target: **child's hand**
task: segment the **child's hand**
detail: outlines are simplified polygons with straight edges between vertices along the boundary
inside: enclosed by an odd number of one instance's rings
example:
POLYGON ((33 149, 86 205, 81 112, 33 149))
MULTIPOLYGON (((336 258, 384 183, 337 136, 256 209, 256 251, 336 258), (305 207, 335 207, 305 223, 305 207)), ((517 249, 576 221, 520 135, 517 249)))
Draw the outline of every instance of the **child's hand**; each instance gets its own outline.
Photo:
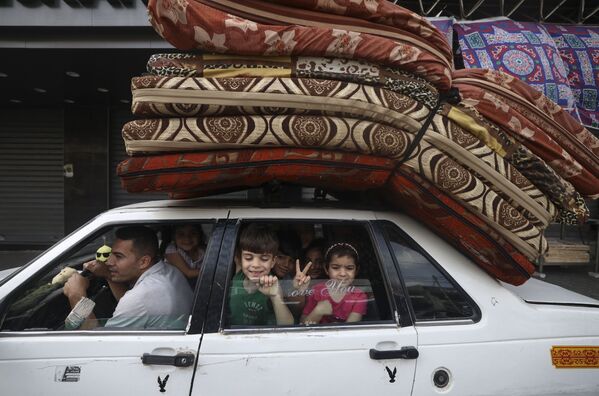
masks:
POLYGON ((279 295, 280 295, 280 288, 278 282, 278 278, 275 276, 269 275, 265 275, 260 277, 258 281, 258 291, 265 295, 269 297, 273 297, 279 295))
POLYGON ((306 265, 303 271, 300 271, 300 264, 299 260, 296 260, 296 273, 295 277, 293 281, 293 288, 301 293, 305 292, 308 287, 310 283, 311 277, 306 275, 312 265, 311 262, 306 265))
POLYGON ((323 300, 319 302, 318 303, 314 309, 318 314, 324 316, 328 315, 332 315, 332 310, 333 312, 332 306, 329 300, 323 300))

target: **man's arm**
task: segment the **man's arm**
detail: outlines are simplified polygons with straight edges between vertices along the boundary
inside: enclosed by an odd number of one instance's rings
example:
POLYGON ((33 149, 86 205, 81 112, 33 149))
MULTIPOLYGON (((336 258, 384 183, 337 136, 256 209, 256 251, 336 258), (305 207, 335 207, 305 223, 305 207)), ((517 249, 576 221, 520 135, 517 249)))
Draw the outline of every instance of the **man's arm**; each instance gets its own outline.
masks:
MULTIPOLYGON (((89 280, 77 273, 75 273, 68 279, 63 288, 63 293, 68 299, 68 300, 72 310, 78 302, 83 298, 87 298, 87 290, 89 286, 89 280)), ((92 311, 85 320, 78 328, 83 330, 90 329, 97 327, 97 320, 94 313, 92 311)))

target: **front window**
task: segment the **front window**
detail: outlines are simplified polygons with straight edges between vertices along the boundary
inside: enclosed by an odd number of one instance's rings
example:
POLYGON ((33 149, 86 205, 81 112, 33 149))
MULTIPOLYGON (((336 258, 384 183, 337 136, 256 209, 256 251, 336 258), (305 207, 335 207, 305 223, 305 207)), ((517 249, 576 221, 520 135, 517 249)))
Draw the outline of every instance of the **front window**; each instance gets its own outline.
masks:
POLYGON ((196 280, 203 267, 203 260, 213 223, 205 222, 178 223, 124 224, 103 229, 60 257, 11 295, 0 329, 4 331, 102 329, 125 330, 184 330, 189 319, 196 280))

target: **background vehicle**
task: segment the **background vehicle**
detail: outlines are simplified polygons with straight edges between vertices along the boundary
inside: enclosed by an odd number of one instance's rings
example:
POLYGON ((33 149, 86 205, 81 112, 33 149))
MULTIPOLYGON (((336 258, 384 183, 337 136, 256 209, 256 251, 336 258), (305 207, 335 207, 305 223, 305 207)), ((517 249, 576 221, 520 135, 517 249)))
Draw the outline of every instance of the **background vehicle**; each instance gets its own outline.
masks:
MULTIPOLYGON (((328 391, 336 394, 469 395, 599 395, 598 365, 599 343, 599 302, 534 279, 516 288, 496 281, 430 231, 401 213, 368 210, 325 202, 302 207, 253 207, 229 203, 213 204, 190 200, 153 202, 115 209, 104 213, 71 234, 28 265, 4 279, 0 286, 0 376, 4 394, 116 395, 149 394, 163 390, 172 394, 314 394, 328 391), (15 306, 45 284, 66 265, 78 268, 102 243, 110 243, 114 228, 130 224, 143 224, 155 229, 164 241, 170 227, 181 222, 201 224, 208 240, 202 273, 195 285, 194 306, 185 330, 128 330, 103 328, 72 331, 64 330, 64 320, 70 309, 59 291, 43 296, 25 309, 15 310, 15 306), (357 284, 368 295, 368 311, 361 322, 350 324, 271 326, 234 326, 229 323, 227 298, 235 265, 233 259, 240 228, 252 222, 266 223, 275 228, 311 228, 315 236, 328 241, 351 240, 360 251, 360 270, 357 284), (587 359, 575 359, 575 355, 586 352, 587 359)), ((100 280, 96 284, 98 316, 110 317, 114 302, 100 280)))

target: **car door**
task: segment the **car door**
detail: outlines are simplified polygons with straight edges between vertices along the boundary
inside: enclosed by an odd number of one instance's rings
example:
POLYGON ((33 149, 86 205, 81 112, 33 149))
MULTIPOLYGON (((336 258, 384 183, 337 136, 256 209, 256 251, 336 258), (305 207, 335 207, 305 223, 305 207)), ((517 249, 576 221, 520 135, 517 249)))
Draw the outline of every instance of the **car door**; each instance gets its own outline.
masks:
MULTIPOLYGON (((366 230, 373 244, 374 262, 380 267, 383 277, 380 283, 379 297, 383 295, 391 312, 383 320, 365 321, 353 324, 337 324, 314 326, 299 325, 264 328, 233 328, 227 324, 227 294, 233 272, 233 259, 240 227, 251 220, 242 218, 243 213, 231 211, 215 276, 215 280, 193 388, 193 395, 235 394, 252 395, 277 394, 314 395, 329 392, 348 395, 385 394, 411 395, 418 351, 416 333, 407 309, 398 275, 381 234, 364 220, 355 222, 366 230)), ((287 223, 292 220, 279 217, 266 220, 287 223)), ((313 218, 313 222, 326 223, 332 220, 313 218)))
MULTIPOLYGON (((186 329, 176 330, 102 330, 52 331, 48 329, 28 329, 24 331, 4 331, 0 333, 0 382, 2 386, 1 394, 12 395, 146 395, 167 392, 171 394, 189 394, 206 310, 206 304, 210 291, 212 276, 219 253, 225 226, 224 221, 215 220, 206 250, 203 269, 197 283, 192 312, 186 329)), ((226 218, 227 211, 221 210, 219 215, 226 218)), ((10 296, 10 291, 0 290, 4 292, 10 296)), ((6 283, 3 287, 12 286, 6 283)))

